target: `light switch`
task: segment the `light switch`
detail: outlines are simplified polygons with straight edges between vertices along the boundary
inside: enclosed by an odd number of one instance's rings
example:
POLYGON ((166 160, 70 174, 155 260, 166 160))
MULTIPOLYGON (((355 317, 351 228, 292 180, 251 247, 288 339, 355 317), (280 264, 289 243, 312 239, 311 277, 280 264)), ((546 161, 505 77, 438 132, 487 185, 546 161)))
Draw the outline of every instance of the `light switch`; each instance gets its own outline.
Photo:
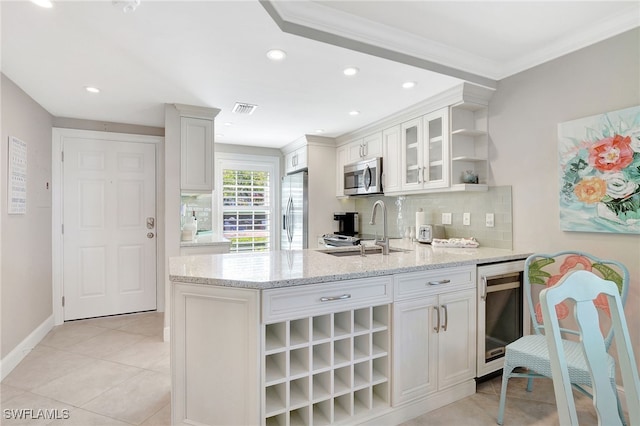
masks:
POLYGON ((468 226, 470 226, 470 213, 466 212, 467 213, 463 213, 463 225, 468 226))
POLYGON ((444 225, 448 225, 452 224, 452 214, 450 213, 442 213, 442 224, 444 225))

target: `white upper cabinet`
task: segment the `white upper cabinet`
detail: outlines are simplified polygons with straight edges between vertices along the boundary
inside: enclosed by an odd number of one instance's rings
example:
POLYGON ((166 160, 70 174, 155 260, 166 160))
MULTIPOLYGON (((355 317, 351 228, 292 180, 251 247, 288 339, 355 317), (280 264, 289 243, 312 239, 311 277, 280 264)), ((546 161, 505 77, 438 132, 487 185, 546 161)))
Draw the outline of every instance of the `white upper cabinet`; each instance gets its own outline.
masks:
POLYGON ((285 154, 285 174, 287 174, 302 170, 308 167, 308 150, 306 145, 301 147, 300 147, 293 151, 285 154))
POLYGON ((336 148, 336 197, 344 197, 344 166, 349 163, 348 158, 348 152, 349 146, 345 145, 336 148))
POLYGON ((209 191, 213 190, 213 120, 185 117, 181 117, 181 190, 209 191))
POLYGON ((402 123, 401 128, 402 151, 401 186, 401 190, 413 190, 422 189, 422 171, 423 165, 422 156, 423 134, 423 122, 421 118, 418 118, 402 123))
POLYGON ((426 190, 436 188, 443 188, 449 186, 449 176, 448 155, 449 151, 447 127, 448 123, 448 109, 444 108, 427 115, 402 123, 401 128, 402 145, 401 191, 408 192, 426 190))
POLYGON ((449 142, 448 123, 449 119, 448 108, 445 108, 423 116, 424 139, 422 156, 423 160, 423 188, 444 188, 449 186, 449 142))
POLYGON ((402 150, 401 145, 401 125, 396 125, 383 131, 383 161, 382 168, 383 172, 382 176, 383 192, 390 193, 400 191, 402 187, 401 184, 402 150))
MULTIPOLYGON (((368 129, 381 128, 385 130, 345 143, 347 163, 382 155, 383 159, 383 192, 388 195, 396 195, 451 191, 483 191, 488 189, 488 101, 493 93, 492 89, 465 83, 453 88, 380 122, 371 124, 368 129)), ((336 172, 341 175, 343 164, 338 164, 336 172)))
POLYGON ((181 191, 212 191, 214 187, 214 118, 219 113, 219 109, 196 107, 176 104, 180 117, 181 177, 181 191))
POLYGON ((348 160, 347 164, 370 158, 379 157, 383 155, 383 136, 382 132, 377 132, 362 138, 358 139, 347 144, 348 150, 348 160))

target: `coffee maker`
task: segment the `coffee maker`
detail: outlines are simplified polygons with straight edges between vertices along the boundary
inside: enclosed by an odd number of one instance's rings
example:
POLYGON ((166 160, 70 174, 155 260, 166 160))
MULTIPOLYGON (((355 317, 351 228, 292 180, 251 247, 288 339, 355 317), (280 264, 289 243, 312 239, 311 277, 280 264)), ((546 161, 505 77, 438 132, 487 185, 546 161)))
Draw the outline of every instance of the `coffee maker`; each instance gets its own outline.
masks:
POLYGON ((334 212, 334 220, 338 221, 338 231, 335 232, 335 234, 347 236, 357 236, 359 232, 359 225, 358 212, 334 212))

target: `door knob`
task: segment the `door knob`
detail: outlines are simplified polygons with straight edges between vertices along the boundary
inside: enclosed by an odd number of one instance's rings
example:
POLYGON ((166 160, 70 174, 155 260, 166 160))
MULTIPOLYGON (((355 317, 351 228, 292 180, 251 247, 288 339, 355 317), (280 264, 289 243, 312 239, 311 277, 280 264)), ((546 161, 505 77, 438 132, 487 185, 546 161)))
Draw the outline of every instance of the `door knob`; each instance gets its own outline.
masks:
POLYGON ((152 232, 148 232, 147 234, 147 238, 151 239, 152 238, 154 237, 154 233, 152 232))

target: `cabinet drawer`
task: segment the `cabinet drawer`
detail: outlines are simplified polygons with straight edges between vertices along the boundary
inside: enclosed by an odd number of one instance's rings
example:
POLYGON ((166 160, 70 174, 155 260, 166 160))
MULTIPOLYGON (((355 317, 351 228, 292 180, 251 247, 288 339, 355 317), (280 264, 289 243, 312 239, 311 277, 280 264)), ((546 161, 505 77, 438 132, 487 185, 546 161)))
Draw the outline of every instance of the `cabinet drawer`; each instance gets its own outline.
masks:
POLYGON ((262 317, 263 323, 278 321, 361 307, 365 307, 389 303, 393 301, 393 282, 391 276, 384 276, 343 281, 274 289, 264 290, 262 296, 262 317))
POLYGON ((409 273, 397 275, 395 279, 395 300, 400 300, 427 295, 441 293, 466 288, 473 288, 476 284, 475 276, 476 272, 475 266, 465 266, 467 267, 448 268, 433 270, 422 272, 409 273))

